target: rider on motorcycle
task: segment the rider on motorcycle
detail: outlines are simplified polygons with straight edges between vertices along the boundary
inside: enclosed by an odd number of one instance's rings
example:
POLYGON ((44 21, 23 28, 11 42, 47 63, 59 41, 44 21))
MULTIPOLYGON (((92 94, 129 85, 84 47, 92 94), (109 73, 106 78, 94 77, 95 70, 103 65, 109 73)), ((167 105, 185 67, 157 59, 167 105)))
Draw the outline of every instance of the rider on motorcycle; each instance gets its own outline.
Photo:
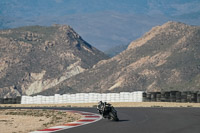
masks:
POLYGON ((99 103, 98 101, 97 109, 101 115, 103 115, 104 109, 104 104, 101 100, 99 103))
POLYGON ((99 103, 98 101, 97 109, 102 116, 104 117, 104 116, 107 112, 106 107, 105 109, 106 105, 111 105, 111 104, 104 102, 100 101, 99 103))
POLYGON ((104 117, 102 118, 107 118, 114 121, 119 121, 117 114, 117 112, 111 104, 104 102, 100 101, 99 103, 98 101, 97 109, 99 113, 104 117))

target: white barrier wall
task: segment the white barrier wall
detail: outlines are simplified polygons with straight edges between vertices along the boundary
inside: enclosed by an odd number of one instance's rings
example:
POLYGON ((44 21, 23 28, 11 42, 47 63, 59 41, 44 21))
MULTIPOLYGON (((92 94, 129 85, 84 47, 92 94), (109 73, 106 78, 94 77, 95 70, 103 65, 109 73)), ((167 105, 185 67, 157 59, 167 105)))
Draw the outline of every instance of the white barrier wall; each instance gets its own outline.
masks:
POLYGON ((22 96, 21 103, 22 104, 50 104, 69 103, 96 103, 100 101, 107 102, 142 102, 143 100, 143 91, 137 91, 133 92, 129 92, 111 93, 81 93, 71 94, 67 94, 59 95, 61 94, 56 94, 53 96, 44 96, 40 95, 34 96, 22 96))

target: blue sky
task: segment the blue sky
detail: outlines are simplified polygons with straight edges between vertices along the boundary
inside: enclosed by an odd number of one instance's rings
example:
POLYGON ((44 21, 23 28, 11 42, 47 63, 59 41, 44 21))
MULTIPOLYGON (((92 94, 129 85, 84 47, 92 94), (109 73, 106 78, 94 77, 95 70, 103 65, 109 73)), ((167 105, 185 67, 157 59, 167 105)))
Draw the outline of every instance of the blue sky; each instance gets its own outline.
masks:
POLYGON ((148 14, 163 14, 171 16, 176 15, 185 14, 193 12, 199 12, 200 10, 200 1, 198 0, 1 0, 0 4, 1 11, 1 15, 16 15, 16 14, 22 17, 25 16, 32 14, 31 15, 58 15, 74 14, 85 13, 92 13, 106 11, 112 11, 121 13, 125 13, 148 14))
POLYGON ((193 25, 199 25, 200 19, 200 0, 0 0, 0 29, 13 28, 21 26, 36 25, 44 25, 48 26, 56 23, 59 24, 67 24, 74 28, 83 38, 94 46, 102 50, 105 50, 117 45, 126 45, 137 38, 141 36, 150 29, 154 26, 159 25, 171 20, 178 21, 193 25))
POLYGON ((120 13, 124 13, 149 14, 162 14, 170 16, 177 15, 181 15, 183 14, 199 12, 200 10, 200 1, 198 0, 1 0, 0 4, 1 15, 15 16, 16 15, 19 17, 26 17, 30 15, 37 16, 54 15, 59 16, 71 14, 88 13, 102 12, 107 11, 111 11, 120 13))

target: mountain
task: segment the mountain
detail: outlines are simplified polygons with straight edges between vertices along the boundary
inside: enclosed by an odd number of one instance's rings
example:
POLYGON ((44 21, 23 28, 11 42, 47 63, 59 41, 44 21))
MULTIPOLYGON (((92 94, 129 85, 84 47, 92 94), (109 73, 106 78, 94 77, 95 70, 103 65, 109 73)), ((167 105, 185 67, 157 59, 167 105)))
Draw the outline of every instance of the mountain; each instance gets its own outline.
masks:
POLYGON ((74 92, 109 92, 132 91, 141 90, 146 91, 174 90, 200 90, 200 44, 200 26, 192 26, 177 22, 168 22, 160 26, 157 26, 153 28, 143 36, 135 41, 131 42, 127 49, 116 56, 112 58, 107 60, 103 60, 99 62, 90 69, 71 78, 64 81, 52 89, 61 91, 67 87, 71 88, 74 92))
POLYGON ((127 49, 128 45, 117 45, 119 46, 115 46, 103 52, 110 57, 114 57, 115 56, 121 52, 127 49))
POLYGON ((169 20, 178 21, 194 25, 199 25, 200 19, 200 0, 41 0, 0 0, 0 29, 9 28, 15 28, 20 26, 41 25, 45 26, 49 26, 53 24, 67 24, 71 26, 88 42, 92 44, 97 48, 104 51, 115 46, 123 44, 127 44, 141 36, 146 32, 150 30, 153 26, 160 25, 169 20))
POLYGON ((65 80, 90 68, 99 61, 108 58, 105 54, 95 48, 82 39, 70 26, 64 25, 55 25, 50 27, 36 26, 31 26, 5 30, 0 30, 0 97, 9 97, 19 95, 29 95, 43 91, 56 85, 65 80))

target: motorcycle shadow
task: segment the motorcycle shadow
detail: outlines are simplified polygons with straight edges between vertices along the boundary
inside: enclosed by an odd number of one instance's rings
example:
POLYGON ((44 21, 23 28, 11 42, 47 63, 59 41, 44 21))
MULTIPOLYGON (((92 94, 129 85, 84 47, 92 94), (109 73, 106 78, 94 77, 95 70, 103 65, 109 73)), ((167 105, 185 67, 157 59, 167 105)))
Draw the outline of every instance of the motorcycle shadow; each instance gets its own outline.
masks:
POLYGON ((119 120, 116 122, 126 122, 130 120, 128 120, 119 120))
POLYGON ((122 120, 114 121, 108 120, 106 121, 115 122, 126 122, 130 120, 126 120, 120 119, 122 120))

